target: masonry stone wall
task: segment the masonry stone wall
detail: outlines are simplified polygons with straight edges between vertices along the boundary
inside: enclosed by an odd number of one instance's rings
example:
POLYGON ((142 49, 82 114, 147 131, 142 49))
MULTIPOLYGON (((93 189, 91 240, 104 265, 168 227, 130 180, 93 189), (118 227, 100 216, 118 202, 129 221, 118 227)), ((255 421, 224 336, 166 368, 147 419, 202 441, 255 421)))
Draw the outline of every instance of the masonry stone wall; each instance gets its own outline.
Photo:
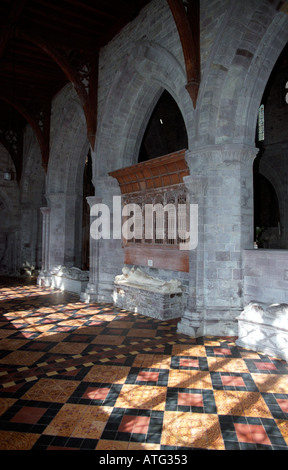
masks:
POLYGON ((165 0, 154 1, 141 11, 139 16, 122 30, 120 34, 103 49, 100 54, 99 79, 98 129, 95 150, 95 176, 105 175, 109 171, 136 163, 143 135, 155 105, 164 87, 173 96, 181 111, 187 128, 191 129, 192 125, 193 109, 189 95, 185 88, 185 65, 178 33, 173 17, 165 0))
MULTIPOLYGON (((148 122, 157 101, 164 88, 173 96, 181 111, 187 128, 192 127, 193 109, 189 95, 185 88, 185 68, 183 54, 176 26, 166 1, 153 1, 148 8, 143 9, 136 21, 130 23, 100 54, 99 83, 98 127, 94 157, 94 177, 95 195, 111 207, 112 196, 121 194, 117 182, 107 179, 107 172, 137 163, 140 146, 148 122)), ((91 241, 91 245, 98 245, 93 250, 99 252, 97 268, 98 284, 93 290, 98 292, 98 298, 112 301, 112 296, 115 276, 121 273, 124 255, 120 240, 112 240, 91 241)), ((159 273, 163 278, 178 277, 183 278, 183 284, 188 283, 186 274, 168 272, 159 273)), ((154 276, 156 271, 152 269, 154 276)))
MULTIPOLYGON (((93 155, 95 192, 102 202, 111 201, 113 195, 120 194, 116 184, 107 183, 107 175, 109 171, 137 163, 138 154, 145 127, 163 88, 172 95, 181 110, 187 131, 189 148, 186 154, 191 176, 186 181, 191 200, 199 206, 199 240, 197 249, 190 253, 190 272, 182 278, 187 285, 187 308, 179 328, 194 335, 206 333, 237 333, 237 317, 244 304, 243 249, 253 248, 253 162, 258 152, 255 146, 255 134, 258 110, 267 81, 278 56, 287 41, 287 16, 277 12, 268 1, 240 1, 201 2, 201 84, 195 111, 186 88, 185 64, 178 32, 166 0, 153 1, 103 49, 100 54, 98 124, 96 143, 93 155)), ((90 293, 108 301, 113 290, 113 277, 121 272, 124 253, 118 240, 91 242, 93 255, 98 254, 98 264, 94 258, 93 278, 90 283, 90 293)), ((175 277, 175 272, 167 270, 161 277, 175 277)))
POLYGON ((19 222, 20 214, 19 188, 15 179, 15 169, 11 158, 7 150, 0 144, 0 218, 0 274, 15 274, 19 273, 19 257, 20 253, 19 248, 19 240, 20 226, 19 222), (14 179, 6 182, 3 178, 3 172, 7 170, 8 168, 14 170, 14 179))
POLYGON ((48 270, 60 265, 81 267, 81 240, 82 218, 83 173, 85 161, 89 148, 84 115, 75 91, 72 86, 68 84, 55 98, 52 104, 50 150, 46 190, 45 196, 47 205, 50 209, 48 235, 47 239, 49 255, 48 262, 48 270))
POLYGON ((269 304, 284 303, 288 303, 288 252, 285 250, 269 250, 260 249, 256 250, 248 250, 244 252, 244 301, 245 305, 252 301, 269 304))
POLYGON ((20 188, 20 204, 21 210, 20 229, 21 233, 20 242, 20 259, 21 273, 26 273, 36 272, 41 268, 42 248, 42 219, 40 211, 40 207, 45 203, 45 171, 42 164, 42 159, 40 149, 35 135, 30 127, 26 127, 24 134, 24 149, 23 153, 24 155, 22 173, 20 188))

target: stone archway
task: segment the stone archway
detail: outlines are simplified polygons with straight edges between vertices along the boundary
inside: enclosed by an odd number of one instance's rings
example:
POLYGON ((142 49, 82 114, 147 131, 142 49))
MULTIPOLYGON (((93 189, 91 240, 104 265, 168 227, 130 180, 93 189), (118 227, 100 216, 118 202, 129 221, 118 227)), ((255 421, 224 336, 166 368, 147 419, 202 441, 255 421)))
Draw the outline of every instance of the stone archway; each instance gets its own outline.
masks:
POLYGON ((256 4, 248 2, 245 9, 236 1, 232 1, 226 10, 221 21, 221 28, 218 28, 211 52, 203 65, 201 85, 199 92, 197 109, 195 114, 194 139, 196 147, 212 145, 221 145, 230 143, 254 146, 258 111, 265 88, 272 70, 288 39, 288 15, 276 11, 273 5, 267 4, 266 9, 263 10, 262 6, 258 9, 256 4), (240 32, 235 39, 235 31, 240 32), (211 106, 206 106, 209 99, 211 106), (233 36, 234 40, 230 41, 233 36))
POLYGON ((129 56, 124 57, 103 104, 99 106, 97 139, 95 149, 95 167, 93 172, 96 177, 106 176, 109 171, 135 164, 137 160, 143 136, 154 107, 164 89, 168 91, 175 100, 183 116, 188 133, 188 141, 190 137, 190 132, 193 124, 193 109, 189 95, 185 88, 186 80, 185 72, 181 64, 167 49, 148 41, 138 41, 129 52, 129 56))
MULTIPOLYGON (((166 89, 176 102, 182 114, 186 126, 189 142, 189 133, 192 127, 194 112, 190 96, 185 87, 186 81, 185 71, 181 63, 166 49, 157 44, 143 40, 131 45, 131 50, 123 59, 120 66, 108 91, 99 106, 98 127, 94 156, 93 181, 95 189, 95 198, 90 198, 91 208, 94 202, 102 202, 108 205, 113 214, 113 196, 120 195, 120 191, 117 181, 108 175, 111 171, 126 167, 137 163, 142 139, 153 110, 162 92, 166 89)), ((90 270, 90 281, 88 286, 86 299, 111 301, 111 296, 114 286, 114 278, 122 269, 124 261, 121 239, 98 240, 91 240, 90 260, 94 260, 90 270)))
POLYGON ((169 93, 164 89, 154 109, 144 134, 139 153, 138 162, 148 160, 172 153, 182 149, 188 149, 188 143, 187 132, 182 115, 175 101, 169 93))
POLYGON ((73 87, 68 84, 58 95, 54 100, 52 109, 51 130, 51 147, 47 174, 46 197, 48 207, 43 209, 43 262, 42 271, 49 272, 59 266, 74 267, 81 267, 82 208, 83 178, 83 173, 85 162, 89 147, 84 116, 73 87))
MULTIPOLYGON (((288 249, 288 241, 287 236, 288 232, 287 219, 288 214, 287 197, 287 172, 288 168, 286 155, 288 150, 288 133, 286 124, 288 115, 288 105, 286 101, 286 85, 288 69, 287 63, 288 57, 288 42, 280 55, 270 75, 262 100, 262 104, 264 111, 264 135, 261 136, 262 141, 256 142, 260 149, 254 167, 254 180, 264 177, 273 185, 278 197, 280 212, 276 226, 274 221, 272 228, 267 221, 262 223, 263 239, 262 247, 269 248, 277 248, 288 249)), ((254 199, 259 199, 259 189, 254 185, 255 192, 254 199)), ((257 211, 254 216, 257 220, 257 211)))
POLYGON ((21 258, 21 265, 24 271, 29 272, 38 271, 41 267, 42 239, 41 232, 42 219, 40 209, 45 203, 45 171, 42 164, 42 160, 41 151, 35 135, 31 127, 27 126, 25 130, 25 140, 26 156, 23 167, 20 188, 21 224, 21 238, 20 242, 21 258))

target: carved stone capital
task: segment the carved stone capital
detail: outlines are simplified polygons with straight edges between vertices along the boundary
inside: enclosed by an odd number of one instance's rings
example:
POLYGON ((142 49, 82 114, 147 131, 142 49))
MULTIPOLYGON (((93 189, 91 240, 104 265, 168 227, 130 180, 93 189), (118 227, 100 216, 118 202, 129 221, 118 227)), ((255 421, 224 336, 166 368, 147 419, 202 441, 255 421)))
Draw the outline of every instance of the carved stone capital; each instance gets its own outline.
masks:
POLYGON ((208 181, 206 177, 199 175, 188 175, 190 176, 185 176, 183 179, 185 185, 189 193, 190 197, 197 197, 205 195, 207 189, 208 181))
POLYGON ((49 207, 41 207, 40 210, 43 215, 44 216, 48 216, 51 212, 51 208, 49 207))
POLYGON ((186 158, 191 174, 205 175, 209 170, 226 167, 232 167, 239 164, 252 167, 255 158, 259 150, 255 147, 247 145, 236 144, 213 145, 200 147, 186 152, 186 158))

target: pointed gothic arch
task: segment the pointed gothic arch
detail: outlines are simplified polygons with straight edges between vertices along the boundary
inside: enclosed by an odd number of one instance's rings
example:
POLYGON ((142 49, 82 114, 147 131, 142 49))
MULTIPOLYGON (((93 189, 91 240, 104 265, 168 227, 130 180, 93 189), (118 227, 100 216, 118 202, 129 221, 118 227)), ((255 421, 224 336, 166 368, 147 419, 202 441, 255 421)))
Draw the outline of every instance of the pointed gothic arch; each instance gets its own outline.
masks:
POLYGON ((192 127, 194 111, 191 105, 191 99, 185 87, 186 81, 185 71, 178 59, 166 49, 154 43, 140 40, 131 49, 120 65, 113 81, 105 98, 99 107, 97 136, 95 148, 94 171, 94 176, 104 177, 109 171, 137 163, 140 148, 145 131, 152 113, 161 94, 165 89, 175 99, 183 117, 188 135, 188 142, 190 138, 189 131, 192 127))
POLYGON ((188 147, 188 138, 185 123, 180 110, 176 102, 166 89, 164 90, 159 98, 151 115, 143 137, 139 153, 138 162, 144 161, 174 152, 188 147))
POLYGON ((288 104, 286 101, 286 84, 288 69, 288 41, 276 63, 271 73, 268 81, 261 101, 264 111, 264 132, 261 136, 261 140, 257 140, 257 133, 256 136, 256 144, 260 149, 254 164, 254 231, 257 232, 256 227, 260 227, 263 232, 261 240, 257 240, 262 248, 288 248, 288 240, 287 235, 288 229, 287 180, 288 168, 286 155, 288 151, 288 133, 286 124, 288 115, 288 104))

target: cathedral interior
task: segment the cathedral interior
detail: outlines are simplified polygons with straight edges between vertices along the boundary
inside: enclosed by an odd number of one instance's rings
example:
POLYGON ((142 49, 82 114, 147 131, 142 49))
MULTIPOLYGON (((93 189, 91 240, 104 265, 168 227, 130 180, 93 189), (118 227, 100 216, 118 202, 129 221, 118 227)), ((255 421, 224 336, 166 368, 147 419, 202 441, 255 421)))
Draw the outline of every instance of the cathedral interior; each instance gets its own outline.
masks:
POLYGON ((61 0, 53 4, 47 0, 1 0, 0 13, 0 450, 111 450, 180 451, 184 453, 194 449, 227 450, 288 450, 288 437, 288 2, 283 0, 111 0, 61 0))

